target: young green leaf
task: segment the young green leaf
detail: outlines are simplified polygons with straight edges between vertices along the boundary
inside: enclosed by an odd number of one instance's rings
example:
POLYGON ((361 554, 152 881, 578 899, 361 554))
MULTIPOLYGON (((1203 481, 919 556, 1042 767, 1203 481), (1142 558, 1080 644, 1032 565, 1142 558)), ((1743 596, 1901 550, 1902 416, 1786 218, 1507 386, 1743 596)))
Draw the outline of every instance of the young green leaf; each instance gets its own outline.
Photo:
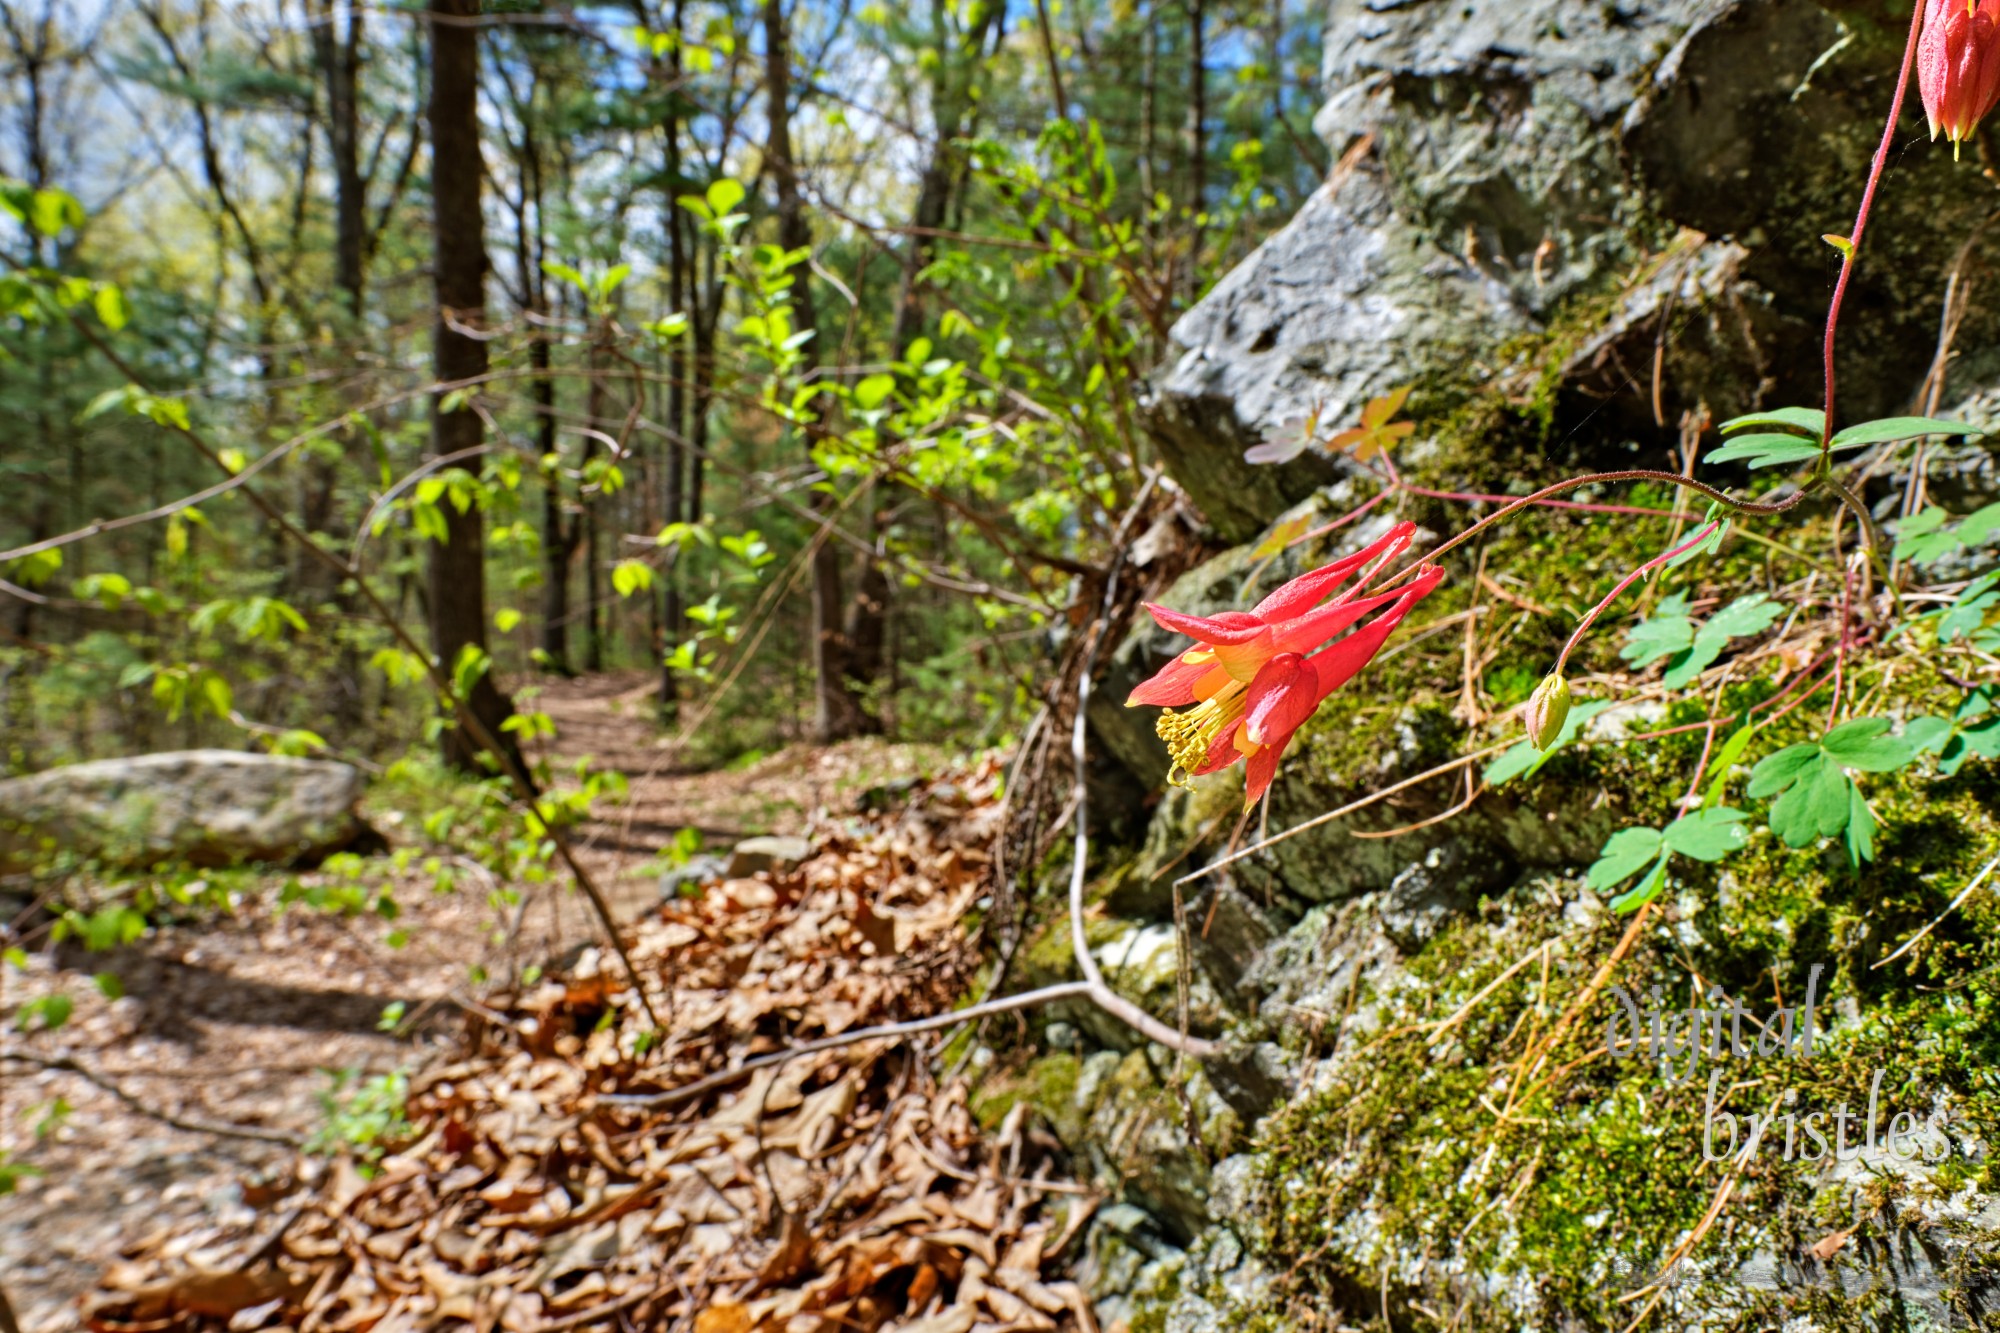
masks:
POLYGON ((1612 911, 1621 915, 1630 913, 1656 898, 1664 886, 1669 857, 1664 851, 1651 871, 1637 887, 1613 899, 1609 905, 1612 911))
POLYGON ((1818 838, 1840 833, 1847 823, 1851 809, 1852 783, 1837 763, 1823 754, 1817 754, 1773 804, 1769 813, 1772 830, 1790 847, 1805 847, 1818 838))
POLYGON ((1644 826, 1626 828, 1612 835, 1602 847, 1599 859, 1588 869, 1585 882, 1592 888, 1601 891, 1609 890, 1636 874, 1662 854, 1663 840, 1660 831, 1644 826))
POLYGON ((1738 729, 1711 758, 1704 771, 1704 777, 1713 773, 1713 779, 1704 797, 1704 807, 1714 807, 1718 805, 1733 767, 1740 761, 1755 733, 1755 727, 1746 726, 1738 729))
POLYGON ((1761 799, 1778 794, 1797 780, 1819 757, 1819 746, 1814 743, 1803 743, 1787 747, 1763 759, 1753 768, 1746 794, 1753 799, 1761 799))
POLYGON ((1941 751, 1950 738, 1953 728, 1952 720, 1941 717, 1927 715, 1912 719, 1906 724, 1903 738, 1912 748, 1914 754, 1935 754, 1941 751))
POLYGON ((1692 620, 1685 616, 1672 613, 1670 608, 1676 599, 1670 598, 1661 603, 1658 614, 1634 627, 1628 634, 1626 645, 1619 655, 1640 669, 1662 658, 1672 657, 1689 649, 1693 644, 1695 632, 1692 620))
POLYGON ((1774 427, 1811 435, 1816 438, 1823 432, 1825 421, 1824 413, 1818 409, 1798 407, 1788 407, 1736 417, 1721 424, 1719 430, 1725 436, 1741 430, 1759 427, 1774 427))
POLYGON ((1632 629, 1621 655, 1641 667, 1668 655, 1672 657, 1662 683, 1673 689, 1684 687, 1719 658, 1731 639, 1762 633, 1782 615, 1782 607, 1763 593, 1738 599, 1716 613, 1696 631, 1685 613, 1686 596, 1679 594, 1662 602, 1657 616, 1632 629))
POLYGON ((1846 826, 1845 843, 1849 852, 1850 864, 1857 868, 1864 862, 1874 859, 1873 835, 1879 827, 1869 806, 1857 787, 1849 783, 1849 810, 1846 826))
POLYGON ((1757 469, 1806 461, 1816 458, 1822 453, 1817 442, 1797 435, 1766 433, 1737 438, 1701 460, 1710 463, 1745 462, 1753 469, 1757 469))
POLYGON ((1704 526, 1713 525, 1709 534, 1697 543, 1688 547, 1668 560, 1665 567, 1670 570, 1701 556, 1712 555, 1720 549, 1732 526, 1733 520, 1723 512, 1720 503, 1712 503, 1703 519, 1704 526))
POLYGON ((1718 806, 1699 810, 1676 820, 1665 829, 1661 836, 1662 843, 1669 850, 1703 862, 1712 863, 1745 846, 1749 836, 1742 822, 1747 816, 1740 810, 1718 806))
POLYGON ((1845 768, 1871 772, 1888 772, 1904 767, 1916 757, 1916 748, 1905 739, 1888 735, 1892 721, 1884 716, 1854 720, 1833 729, 1820 742, 1825 754, 1845 768))
POLYGON ((1896 417, 1870 421, 1843 428, 1832 437, 1831 448, 1838 449, 1857 447, 1869 444, 1891 442, 1933 434, 1962 436, 1978 434, 1977 428, 1962 423, 1923 417, 1896 417))

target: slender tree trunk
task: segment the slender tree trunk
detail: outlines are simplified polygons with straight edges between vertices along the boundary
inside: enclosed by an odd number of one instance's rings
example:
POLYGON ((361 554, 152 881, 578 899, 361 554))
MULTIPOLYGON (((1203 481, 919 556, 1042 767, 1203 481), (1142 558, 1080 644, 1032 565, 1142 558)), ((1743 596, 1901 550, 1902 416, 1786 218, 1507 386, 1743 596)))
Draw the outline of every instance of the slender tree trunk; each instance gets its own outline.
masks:
MULTIPOLYGON (((600 525, 592 496, 580 490, 578 497, 579 510, 574 520, 579 529, 583 553, 585 587, 583 669, 588 672, 601 672, 604 668, 604 622, 600 544, 600 525)), ((588 354, 587 365, 590 372, 586 397, 586 424, 591 431, 603 431, 606 421, 604 381, 601 376, 602 360, 597 348, 593 347, 588 354)), ((586 478, 597 451, 595 436, 585 435, 579 466, 586 478)))
MULTIPOLYGON (((688 435, 688 339, 674 341, 667 362, 666 414, 669 431, 663 455, 662 509, 665 523, 697 521, 699 516, 687 513, 685 450, 681 441, 688 435)), ((698 318, 696 285, 690 263, 687 214, 671 200, 681 192, 683 168, 678 107, 670 103, 664 127, 669 247, 669 305, 688 315, 691 324, 698 318)), ((682 588, 681 552, 677 549, 668 561, 661 580, 660 623, 661 676, 659 690, 659 710, 662 721, 671 722, 678 717, 679 679, 664 659, 680 645, 686 627, 682 588)), ((669 86, 678 87, 682 65, 678 40, 668 52, 666 74, 669 86)), ((678 0, 673 7, 674 32, 677 38, 684 32, 684 5, 678 0)))
MULTIPOLYGON (((438 312, 434 330, 434 372, 440 383, 455 383, 483 375, 488 365, 485 343, 452 327, 476 327, 484 321, 486 262, 481 205, 482 168, 478 103, 478 28, 465 20, 477 17, 481 0, 437 0, 430 28, 432 84, 428 111, 432 156, 434 283, 438 312)), ((467 649, 486 652, 483 515, 476 506, 461 514, 448 502, 441 506, 448 532, 446 540, 430 544, 428 578, 432 650, 448 673, 467 649)), ((477 448, 483 441, 483 419, 467 407, 445 413, 442 392, 431 401, 431 453, 437 458, 477 448)), ((500 727, 513 710, 488 671, 480 676, 466 703, 482 725, 498 739, 507 739, 500 727)), ((454 766, 473 769, 480 746, 456 725, 443 734, 443 755, 454 766)), ((476 469, 479 462, 467 458, 464 465, 476 469)))
POLYGON ((1205 206, 1207 177, 1206 166, 1207 147, 1205 137, 1206 101, 1205 0, 1187 0, 1189 43, 1188 97, 1183 135, 1187 169, 1187 188, 1186 205, 1190 213, 1191 235, 1188 269, 1191 296, 1198 291, 1200 280, 1200 251, 1204 229, 1202 217, 1205 206))
POLYGON ((345 33, 339 31, 340 8, 327 0, 317 7, 313 32, 314 47, 327 95, 327 136, 334 177, 336 235, 335 252, 335 283, 353 317, 362 313, 366 239, 365 190, 361 168, 358 74, 363 41, 363 7, 356 5, 346 6, 345 33))
POLYGON ((537 446, 543 469, 543 533, 544 575, 540 643, 546 669, 564 677, 574 674, 569 653, 570 579, 579 533, 577 521, 565 515, 556 415, 556 389, 550 369, 550 351, 547 341, 539 335, 530 348, 530 364, 538 373, 532 389, 538 412, 537 446))
MULTIPOLYGON (((815 737, 824 744, 858 734, 863 718, 848 675, 848 647, 842 623, 841 558, 837 544, 830 539, 818 542, 812 561, 811 596, 813 659, 815 679, 815 737)), ((810 248, 812 237, 799 185, 790 132, 789 32, 781 0, 764 0, 769 138, 766 155, 777 190, 778 243, 786 252, 810 248)), ((807 268, 802 263, 791 271, 790 296, 794 331, 804 333, 817 328, 807 268)), ((824 491, 813 491, 812 510, 830 523, 830 498, 824 491)), ((815 354, 813 341, 804 342, 808 372, 815 354)))
POLYGON ((1142 213, 1149 236, 1157 236, 1154 202, 1157 192, 1154 173, 1154 159, 1156 151, 1156 100, 1159 0, 1149 0, 1142 23, 1142 51, 1139 94, 1139 137, 1137 170, 1142 198, 1142 213))

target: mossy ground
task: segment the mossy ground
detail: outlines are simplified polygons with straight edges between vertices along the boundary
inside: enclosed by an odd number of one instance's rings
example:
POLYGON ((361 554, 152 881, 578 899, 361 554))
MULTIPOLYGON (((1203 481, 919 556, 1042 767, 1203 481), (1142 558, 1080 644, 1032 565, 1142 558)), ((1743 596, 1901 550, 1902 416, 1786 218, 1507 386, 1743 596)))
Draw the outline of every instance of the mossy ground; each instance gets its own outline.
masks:
MULTIPOLYGON (((1270 1266, 1290 1273, 1296 1299, 1391 1265, 1414 1327, 1429 1328, 1421 1308, 1458 1311, 1469 1294, 1455 1273, 1519 1279, 1546 1317, 1561 1312, 1589 1327, 1623 1327, 1633 1307, 1620 1299, 1647 1283, 1711 1205, 1726 1168, 1703 1162, 1704 1074, 1672 1087, 1646 1062, 1602 1057, 1608 1002, 1599 998, 1553 1049, 1536 1050, 1627 924, 1609 915, 1582 929, 1557 908, 1575 884, 1537 877, 1455 926, 1408 962, 1415 986, 1379 1000, 1389 1035, 1342 1061, 1332 1085, 1281 1112, 1261 1132, 1273 1205, 1257 1225, 1270 1266), (1450 1016, 1515 963, 1546 946, 1549 955, 1501 984, 1446 1034, 1395 1030, 1450 1016), (1349 1223, 1363 1212, 1374 1220, 1361 1242, 1349 1223)), ((1927 1114, 1940 1097, 1963 1145, 2000 1142, 2000 900, 1976 893, 1896 963, 1869 966, 1936 917, 2000 845, 2000 777, 1978 764, 1946 779, 1924 765, 1862 780, 1883 827, 1875 862, 1856 870, 1837 840, 1793 850, 1762 829, 1743 854, 1681 874, 1614 980, 1640 996, 1657 982, 1684 1007, 1692 984, 1719 984, 1760 1012, 1799 999, 1814 962, 1828 969, 1820 1013, 1840 1025, 1810 1061, 1729 1062, 1726 1105, 1739 1115, 1795 1093, 1799 1110, 1865 1107, 1876 1070, 1884 1108, 1927 1114)), ((2000 1188, 2000 1169, 1957 1152, 1937 1167, 1830 1192, 1819 1187, 1820 1168, 1770 1152, 1754 1161, 1688 1267, 1726 1272, 1754 1251, 1803 1247, 1857 1222, 1845 1259, 1905 1243, 1903 1208, 1914 1199, 2000 1188)), ((1698 731, 1644 745, 1592 747, 1544 770, 1530 799, 1557 804, 1616 798, 1635 822, 1665 823, 1701 756, 1698 731)), ((1807 1292, 1788 1300, 1787 1311, 1816 1310, 1820 1328, 1897 1327, 1887 1296, 1807 1292)), ((1960 693, 1933 672, 1914 667, 1887 683, 1870 710, 1911 714, 1950 708, 1960 693)), ((1520 1328, 1516 1303, 1480 1298, 1465 1306, 1457 1328, 1520 1328)), ((1821 712, 1803 709, 1776 725, 1759 754, 1818 733, 1821 712)), ((1780 1298, 1767 1294, 1716 1327, 1757 1327, 1780 1298)), ((1750 684, 1721 694, 1718 713, 1735 711, 1761 693, 1750 684)), ((1706 715, 1702 704, 1681 702, 1665 725, 1706 715)), ((1957 1238, 1974 1249, 2000 1239, 1974 1231, 1957 1238)), ((1946 1301, 1967 1300, 1964 1273, 1946 1301)))
MULTIPOLYGON (((1548 955, 1498 986, 1446 1034, 1406 1030, 1341 1060, 1338 1077, 1268 1121, 1256 1140, 1267 1164, 1266 1214, 1244 1221, 1268 1268, 1285 1275, 1268 1317, 1331 1300, 1388 1267, 1398 1328, 1503 1329, 1566 1318, 1583 1327, 1624 1328, 1636 1307, 1630 1300, 1709 1211, 1727 1168, 1703 1160, 1704 1077, 1671 1087, 1647 1064, 1601 1058, 1606 1000, 1597 998, 1557 1043, 1527 1062, 1628 924, 1606 913, 1588 927, 1560 910, 1577 883, 1544 866, 1411 958, 1412 988, 1374 999, 1387 1027, 1438 1022, 1538 948, 1548 955)), ((1927 759, 1902 772, 1857 777, 1881 825, 1874 861, 1856 869, 1838 838, 1793 850, 1761 826, 1765 804, 1743 794, 1749 764, 1826 730, 1830 695, 1824 688, 1765 728, 1724 789, 1757 828, 1749 848, 1715 867, 1678 860, 1663 903, 1613 979, 1639 995, 1656 983, 1685 996, 1696 976, 1764 1011, 1800 996, 1813 963, 1827 967, 1822 1013, 1856 1012, 1808 1063, 1769 1059, 1730 1067, 1725 1105, 1740 1115, 1793 1095, 1797 1112, 1865 1107, 1876 1070, 1885 1114, 1943 1103, 1962 1146, 2000 1141, 2000 898, 1977 893, 1894 964, 1869 966, 1936 917, 2000 846, 2000 776, 1976 762, 1947 779, 1927 759)), ((1489 718, 1521 700, 1552 663, 1573 626, 1620 578, 1702 521, 1698 504, 1680 517, 1542 511, 1525 514, 1454 557, 1453 576, 1398 635, 1404 646, 1326 704, 1295 741, 1283 778, 1297 807, 1322 810, 1478 743, 1462 712, 1469 688, 1489 718), (1485 604, 1469 653, 1462 630, 1425 631, 1485 604)), ((1967 1188, 2000 1189, 2000 1169, 1958 1151, 1937 1168, 1828 1187, 1819 1166, 1760 1153, 1679 1273, 1684 1282, 1726 1277, 1754 1253, 1791 1254, 1852 1226, 1833 1266, 1853 1272, 1923 1232, 1911 1207, 1967 1188)), ((1698 724, 1763 703, 1806 663, 1789 652, 1667 699, 1651 730, 1693 729, 1633 743, 1578 746, 1506 789, 1508 798, 1558 819, 1665 826, 1701 770, 1708 738, 1698 724)), ((1618 660, 1625 633, 1665 591, 1685 591, 1702 613, 1752 591, 1794 595, 1827 547, 1829 515, 1802 512, 1772 532, 1785 549, 1735 536, 1720 553, 1628 590, 1570 660, 1582 697, 1626 697, 1651 680, 1618 660)), ((1778 1315, 1811 1314, 1820 1330, 1920 1327, 1887 1289, 1751 1291, 1723 1280, 1733 1308, 1687 1293, 1668 1299, 1658 1327, 1696 1316, 1713 1328, 1764 1328, 1778 1315)), ((1921 635, 1899 650, 1855 653, 1845 677, 1843 715, 1949 715, 1964 696, 1921 635)), ((1951 1239, 1944 1303, 1969 1313, 1977 1255, 2000 1240, 1968 1224, 1925 1233, 1924 1245, 1951 1239)), ((1672 492, 1645 486, 1585 498, 1671 511, 1672 492)), ((1457 799, 1452 791, 1378 815, 1376 827, 1410 822, 1457 799)), ((1520 492, 1548 474, 1530 472, 1508 486, 1520 492)), ((1444 512, 1414 515, 1449 531, 1444 512)), ((1829 616, 1824 600, 1796 625, 1829 616)))

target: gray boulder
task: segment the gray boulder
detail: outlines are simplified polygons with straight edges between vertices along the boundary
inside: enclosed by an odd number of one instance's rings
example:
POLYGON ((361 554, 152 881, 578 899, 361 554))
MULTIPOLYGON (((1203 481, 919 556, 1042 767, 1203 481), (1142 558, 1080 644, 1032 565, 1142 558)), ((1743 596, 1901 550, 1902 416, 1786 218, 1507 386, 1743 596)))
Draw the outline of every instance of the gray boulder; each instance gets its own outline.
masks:
POLYGON ((173 859, 205 866, 310 860, 354 844, 369 831, 354 809, 364 787, 361 772, 343 763, 216 750, 200 750, 136 756, 66 766, 0 782, 0 872, 19 873, 52 856, 70 855, 134 869, 173 859))
POLYGON ((794 870, 814 853, 813 843, 803 837, 775 835, 754 837, 738 842, 732 850, 726 868, 726 875, 731 878, 743 878, 761 872, 788 873, 794 870))
MULTIPOLYGON (((1820 233, 1848 227, 1888 101, 1905 29, 1868 6, 1833 0, 1330 0, 1324 48, 1327 101, 1314 126, 1342 164, 1291 223, 1224 279, 1172 329, 1173 352, 1146 409, 1162 458, 1226 542, 1243 541, 1347 465, 1314 453, 1280 467, 1246 465, 1241 454, 1319 403, 1332 427, 1353 425, 1368 398, 1408 385, 1417 419, 1439 423, 1476 398, 1507 405, 1538 421, 1548 440, 1585 456, 1669 448, 1682 410, 1706 403, 1717 416, 1814 398, 1820 368, 1814 346, 1835 261, 1820 233), (1652 353, 1662 326, 1670 326, 1659 406, 1654 416, 1652 353)), ((1898 157, 1884 185, 1843 326, 1848 347, 1843 419, 1899 410, 1931 354, 1948 267, 1990 206, 1990 185, 1945 151, 1918 149, 1898 157)), ((1953 393, 2000 373, 2000 306, 1978 302, 1959 334, 1953 393)), ((1904 140, 1921 130, 1921 110, 1911 99, 1904 140)))

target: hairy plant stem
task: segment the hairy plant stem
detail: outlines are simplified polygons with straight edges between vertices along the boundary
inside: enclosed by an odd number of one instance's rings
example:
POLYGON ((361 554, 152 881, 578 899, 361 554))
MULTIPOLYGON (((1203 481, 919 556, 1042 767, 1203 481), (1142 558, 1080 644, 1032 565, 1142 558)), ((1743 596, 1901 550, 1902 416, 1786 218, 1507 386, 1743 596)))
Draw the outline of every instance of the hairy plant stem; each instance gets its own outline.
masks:
POLYGON ((1571 653, 1594 622, 1630 585, 1671 560, 1705 541, 1717 528, 1717 524, 1711 522, 1704 525, 1694 536, 1683 543, 1659 555, 1628 574, 1598 603, 1581 619, 1562 649, 1555 667, 1555 674, 1560 677, 1571 653))
POLYGON ((1830 445, 1834 428, 1836 399, 1836 343, 1840 314, 1873 205, 1875 195, 1885 168, 1907 93, 1910 76, 1928 7, 1924 0, 1914 0, 1911 24, 1897 85, 1881 139, 1872 161, 1853 230, 1842 250, 1843 261, 1831 301, 1824 334, 1824 416, 1821 438, 1822 456, 1830 445))
POLYGON ((1770 516, 1787 512, 1803 501, 1809 491, 1802 489, 1780 501, 1768 503, 1738 500, 1713 487, 1678 473, 1649 469, 1629 469, 1612 472, 1588 474, 1554 483, 1531 494, 1514 500, 1476 522, 1433 550, 1412 561, 1385 582, 1379 590, 1386 591, 1411 576, 1424 564, 1433 563, 1444 554, 1468 541, 1478 533, 1525 508, 1566 492, 1588 485, 1643 480, 1660 482, 1694 491, 1738 514, 1770 516))

